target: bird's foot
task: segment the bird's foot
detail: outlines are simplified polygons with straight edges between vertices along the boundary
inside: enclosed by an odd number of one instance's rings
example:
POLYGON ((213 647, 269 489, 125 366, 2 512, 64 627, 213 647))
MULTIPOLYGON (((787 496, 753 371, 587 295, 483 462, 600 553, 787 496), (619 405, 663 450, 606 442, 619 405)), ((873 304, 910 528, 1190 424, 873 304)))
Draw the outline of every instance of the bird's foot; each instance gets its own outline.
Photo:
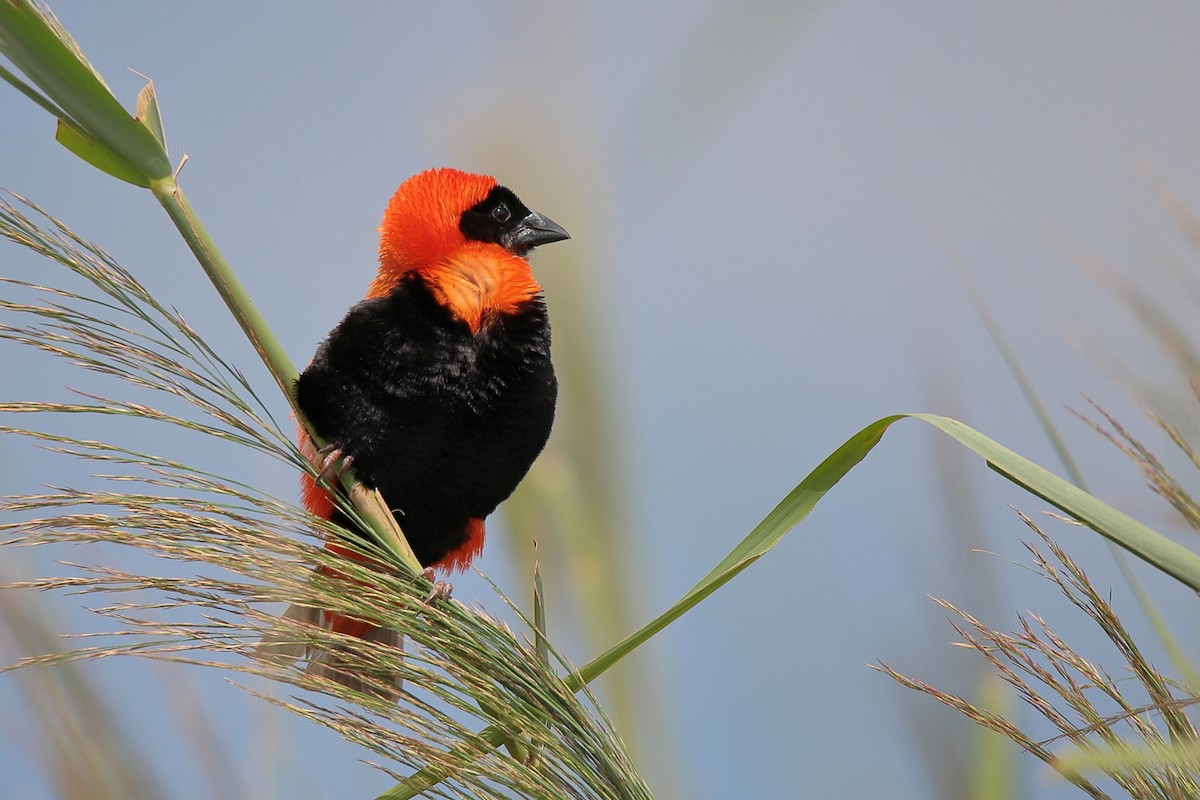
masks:
POLYGON ((311 454, 310 463, 317 472, 316 483, 335 484, 340 480, 343 473, 353 465, 354 458, 335 445, 328 445, 311 454))
POLYGON ((422 573, 422 577, 433 583, 433 587, 430 593, 425 600, 426 604, 430 604, 436 600, 448 600, 451 598, 453 587, 451 583, 439 580, 435 580, 435 573, 433 568, 426 568, 422 573))

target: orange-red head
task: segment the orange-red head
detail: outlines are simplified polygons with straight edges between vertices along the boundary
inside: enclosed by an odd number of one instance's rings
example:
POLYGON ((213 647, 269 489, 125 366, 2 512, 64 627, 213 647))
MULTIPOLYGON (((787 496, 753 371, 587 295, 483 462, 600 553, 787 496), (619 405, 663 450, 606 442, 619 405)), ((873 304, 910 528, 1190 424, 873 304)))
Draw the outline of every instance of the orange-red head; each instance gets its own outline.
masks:
POLYGON ((425 279, 440 301, 476 331, 491 313, 504 313, 540 292, 524 256, 533 247, 569 238, 564 228, 526 207, 511 190, 498 184, 494 178, 445 168, 422 171, 401 184, 387 206, 380 229, 380 268, 367 296, 387 295, 407 274, 416 273, 425 279))

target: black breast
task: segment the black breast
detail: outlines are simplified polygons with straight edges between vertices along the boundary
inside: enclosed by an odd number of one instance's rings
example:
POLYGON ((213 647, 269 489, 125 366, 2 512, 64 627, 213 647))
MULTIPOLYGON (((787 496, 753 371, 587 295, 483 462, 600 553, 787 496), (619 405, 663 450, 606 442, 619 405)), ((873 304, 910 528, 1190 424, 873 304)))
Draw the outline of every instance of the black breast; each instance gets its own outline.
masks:
POLYGON ((379 489, 423 564, 432 564, 463 542, 466 520, 485 517, 514 490, 546 443, 553 420, 557 386, 550 358, 550 333, 546 310, 540 297, 523 304, 515 314, 500 316, 475 334, 434 300, 421 278, 409 277, 388 296, 359 302, 330 334, 296 384, 299 406, 322 437, 352 456, 359 479, 379 489))

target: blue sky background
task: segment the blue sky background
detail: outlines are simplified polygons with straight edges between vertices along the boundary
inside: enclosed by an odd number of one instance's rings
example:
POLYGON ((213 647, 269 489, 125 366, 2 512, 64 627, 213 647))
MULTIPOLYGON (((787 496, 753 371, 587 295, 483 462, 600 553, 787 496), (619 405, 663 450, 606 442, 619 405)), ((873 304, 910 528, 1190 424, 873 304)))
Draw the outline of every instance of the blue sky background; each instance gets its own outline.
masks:
MULTIPOLYGON (((1190 86, 1200 70, 1200 8, 1192 4, 711 3, 291 3, 57 2, 52 6, 121 99, 131 105, 144 73, 156 81, 173 158, 189 154, 181 184, 294 359, 301 364, 371 279, 378 217, 404 177, 435 164, 491 173, 572 232, 573 241, 535 254, 557 328, 582 330, 601 355, 632 542, 623 579, 638 622, 674 602, 815 465, 861 427, 888 413, 922 410, 950 414, 1054 470, 1059 466, 971 304, 953 260, 959 258, 1050 408, 1097 494, 1150 524, 1177 531, 1136 470, 1066 411, 1092 397, 1162 449, 1124 377, 1129 373, 1182 398, 1157 350, 1107 285, 1106 269, 1136 282, 1176 316, 1194 318, 1197 258, 1161 203, 1165 185, 1200 209, 1200 110, 1190 86), (574 269, 589 306, 575 319, 556 312, 554 270, 574 269)), ((954 634, 927 595, 943 596, 1008 627, 1016 611, 1034 608, 1114 670, 1117 657, 1038 579, 973 545, 1023 562, 1023 529, 1006 502, 1033 514, 1043 508, 916 422, 901 424, 776 550, 622 666, 649 695, 644 717, 620 721, 658 797, 950 797, 974 729, 866 667, 877 658, 965 692, 973 658, 948 646, 954 634)), ((202 762, 170 728, 173 702, 209 719, 229 748, 218 759, 252 796, 373 797, 391 782, 357 761, 365 754, 232 688, 217 674, 115 662, 96 669, 174 798, 204 797, 202 762)), ((0 90, 0 185, 32 198, 112 254, 187 317, 269 394, 272 386, 151 196, 90 169, 52 142, 52 121, 13 90, 0 90)), ((11 676, 0 678, 0 797, 46 797, 11 676)), ((1150 641, 1104 546, 1083 531, 1048 521, 1050 530, 1113 595, 1135 630, 1150 641)), ((12 439, 0 441, 0 489, 27 493, 73 469, 12 439)), ((4 397, 50 398, 80 378, 7 346, 4 397)), ((480 567, 520 600, 528 594, 498 525, 480 567)), ((273 494, 290 496, 295 477, 276 464, 244 459, 228 468, 273 494)), ((565 600, 551 608, 556 638, 576 661, 591 657, 565 600)), ((1025 758, 1021 790, 1029 797, 1074 796, 1044 768, 1025 758)), ((1196 600, 1141 569, 1168 613, 1187 621, 1196 600)), ((10 247, 0 252, 3 274, 36 275, 41 266, 10 247)), ((493 604, 482 581, 463 577, 455 596, 493 604)), ((93 625, 69 598, 56 604, 68 627, 93 625)), ((5 555, 14 569, 53 570, 35 554, 5 555)), ((570 595, 565 576, 549 574, 551 597, 570 595)), ((196 450, 197 463, 221 463, 223 451, 196 450)))

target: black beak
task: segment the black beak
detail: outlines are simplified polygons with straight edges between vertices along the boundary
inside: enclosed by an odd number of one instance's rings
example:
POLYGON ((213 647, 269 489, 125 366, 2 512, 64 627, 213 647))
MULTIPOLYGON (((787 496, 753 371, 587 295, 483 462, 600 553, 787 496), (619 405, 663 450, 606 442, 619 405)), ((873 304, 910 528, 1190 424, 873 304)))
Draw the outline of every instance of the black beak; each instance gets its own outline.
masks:
POLYGON ((520 255, 537 246, 569 239, 571 237, 564 228, 548 218, 531 210, 528 215, 518 222, 516 226, 501 235, 501 244, 509 251, 520 255))

